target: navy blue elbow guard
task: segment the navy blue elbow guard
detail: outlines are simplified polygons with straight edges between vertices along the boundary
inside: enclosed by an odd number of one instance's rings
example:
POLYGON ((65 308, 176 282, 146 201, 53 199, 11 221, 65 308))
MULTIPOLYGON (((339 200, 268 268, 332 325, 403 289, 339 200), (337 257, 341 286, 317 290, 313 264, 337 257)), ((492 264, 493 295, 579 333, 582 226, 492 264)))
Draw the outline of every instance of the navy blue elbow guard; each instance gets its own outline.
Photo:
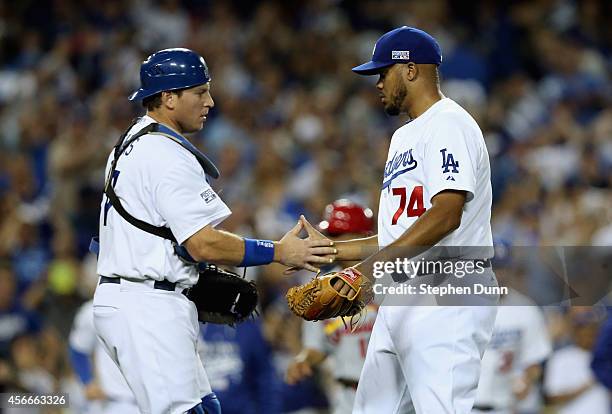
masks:
POLYGON ((243 259, 239 266, 240 267, 245 267, 263 265, 271 263, 274 258, 274 243, 269 240, 261 240, 244 238, 245 246, 245 251, 243 259))

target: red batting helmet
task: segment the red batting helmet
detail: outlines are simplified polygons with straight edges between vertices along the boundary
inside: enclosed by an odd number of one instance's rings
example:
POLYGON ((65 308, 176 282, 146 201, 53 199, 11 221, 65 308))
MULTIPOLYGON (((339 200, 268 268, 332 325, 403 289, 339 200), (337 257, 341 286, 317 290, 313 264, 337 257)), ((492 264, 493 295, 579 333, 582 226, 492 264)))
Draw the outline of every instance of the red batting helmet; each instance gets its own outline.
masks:
POLYGON ((318 226, 320 230, 331 236, 336 236, 347 233, 364 234, 370 234, 373 230, 373 213, 371 209, 365 208, 358 204, 346 199, 339 199, 326 206, 324 214, 324 220, 320 222, 318 226))

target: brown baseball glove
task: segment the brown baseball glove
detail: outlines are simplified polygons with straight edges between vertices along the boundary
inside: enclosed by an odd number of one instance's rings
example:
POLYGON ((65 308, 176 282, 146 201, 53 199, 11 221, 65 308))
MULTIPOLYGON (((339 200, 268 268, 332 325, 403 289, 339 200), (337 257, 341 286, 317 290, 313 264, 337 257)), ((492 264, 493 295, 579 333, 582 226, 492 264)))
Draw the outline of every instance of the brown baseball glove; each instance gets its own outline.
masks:
POLYGON ((338 272, 334 272, 319 276, 318 275, 306 284, 290 288, 286 295, 289 309, 298 316, 308 321, 334 318, 340 316, 351 316, 361 313, 367 303, 373 299, 373 293, 371 287, 366 278, 354 268, 347 268, 338 272))

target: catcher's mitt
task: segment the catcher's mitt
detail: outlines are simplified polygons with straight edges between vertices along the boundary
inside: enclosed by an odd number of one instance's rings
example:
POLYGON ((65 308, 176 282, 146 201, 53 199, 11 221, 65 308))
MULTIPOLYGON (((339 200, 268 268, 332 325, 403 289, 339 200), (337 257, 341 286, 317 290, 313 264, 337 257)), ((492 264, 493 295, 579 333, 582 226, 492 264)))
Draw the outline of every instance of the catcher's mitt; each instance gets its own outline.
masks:
POLYGON ((316 277, 304 285, 293 287, 286 294, 289 309, 298 316, 308 321, 334 318, 340 316, 352 316, 361 312, 365 306, 373 297, 373 293, 364 276, 354 268, 347 268, 339 272, 335 272, 316 277), (343 294, 333 286, 339 278, 343 280, 350 288, 347 294, 343 294))
POLYGON ((200 272, 198 283, 187 292, 187 297, 195 303, 198 311, 198 317, 201 322, 208 322, 218 324, 234 325, 243 321, 254 313, 258 302, 258 295, 255 283, 247 280, 235 273, 223 270, 214 265, 206 265, 200 272))

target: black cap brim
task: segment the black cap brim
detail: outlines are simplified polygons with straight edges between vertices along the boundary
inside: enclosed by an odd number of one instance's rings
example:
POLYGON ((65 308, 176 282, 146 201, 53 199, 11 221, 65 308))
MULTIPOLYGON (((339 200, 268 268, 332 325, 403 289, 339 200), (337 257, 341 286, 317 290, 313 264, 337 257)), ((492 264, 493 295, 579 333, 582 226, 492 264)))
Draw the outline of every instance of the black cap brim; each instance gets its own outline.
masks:
POLYGON ((381 70, 387 67, 392 66, 395 62, 391 63, 387 62, 380 62, 370 61, 360 65, 353 68, 352 67, 352 71, 360 75, 364 75, 366 76, 371 75, 375 75, 379 74, 381 70))

